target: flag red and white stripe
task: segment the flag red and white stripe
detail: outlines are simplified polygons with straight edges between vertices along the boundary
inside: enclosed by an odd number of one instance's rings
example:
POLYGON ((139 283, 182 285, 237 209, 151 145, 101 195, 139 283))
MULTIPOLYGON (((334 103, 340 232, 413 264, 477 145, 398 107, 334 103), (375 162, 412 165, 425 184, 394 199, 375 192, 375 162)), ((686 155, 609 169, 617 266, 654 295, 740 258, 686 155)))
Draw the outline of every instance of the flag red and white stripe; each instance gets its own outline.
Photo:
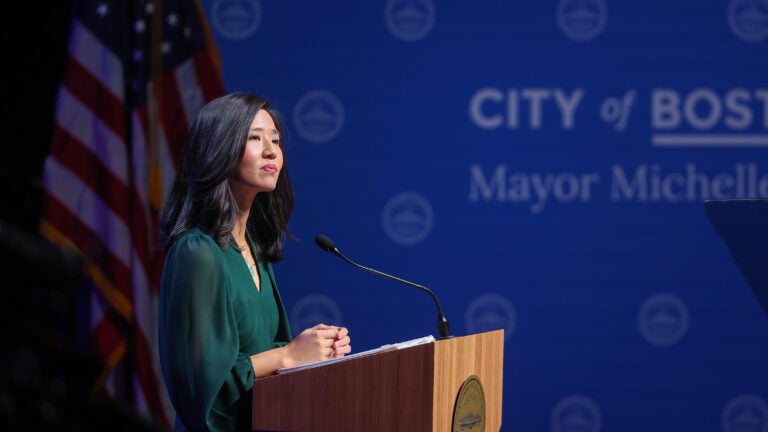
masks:
POLYGON ((53 142, 43 170, 43 205, 40 232, 52 242, 77 250, 85 259, 89 286, 88 326, 91 340, 104 362, 103 374, 93 389, 131 407, 142 417, 169 430, 175 416, 164 387, 157 354, 157 295, 163 256, 155 237, 156 215, 165 192, 170 186, 190 122, 204 103, 224 93, 217 51, 198 0, 74 0, 67 60, 56 103, 53 142))

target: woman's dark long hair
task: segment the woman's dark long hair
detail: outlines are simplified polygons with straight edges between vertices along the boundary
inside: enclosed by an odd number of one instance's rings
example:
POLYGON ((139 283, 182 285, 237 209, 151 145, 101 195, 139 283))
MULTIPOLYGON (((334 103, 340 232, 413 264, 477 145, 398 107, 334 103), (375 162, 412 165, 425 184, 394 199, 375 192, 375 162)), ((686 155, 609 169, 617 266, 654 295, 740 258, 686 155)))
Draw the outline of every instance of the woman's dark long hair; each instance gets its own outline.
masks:
MULTIPOLYGON (((199 225, 205 229, 222 249, 228 246, 238 247, 231 239, 230 234, 234 226, 238 207, 231 188, 230 180, 235 174, 244 154, 249 128, 257 112, 263 109, 272 117, 281 140, 285 139, 279 115, 271 106, 268 100, 254 95, 239 93, 232 93, 213 100, 202 108, 192 124, 173 184, 165 200, 159 217, 158 232, 161 245, 167 251, 180 235, 199 225)), ((256 243, 256 254, 260 260, 275 262, 282 258, 282 242, 284 238, 292 238, 288 230, 288 224, 294 203, 294 194, 284 154, 284 162, 274 191, 258 193, 251 208, 247 228, 256 243)))

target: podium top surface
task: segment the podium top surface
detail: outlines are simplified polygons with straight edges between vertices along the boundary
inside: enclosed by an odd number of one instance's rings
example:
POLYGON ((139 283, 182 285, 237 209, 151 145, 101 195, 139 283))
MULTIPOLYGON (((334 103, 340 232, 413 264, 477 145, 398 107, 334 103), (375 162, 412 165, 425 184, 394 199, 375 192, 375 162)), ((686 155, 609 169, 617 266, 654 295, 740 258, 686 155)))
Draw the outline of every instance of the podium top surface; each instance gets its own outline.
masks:
POLYGON ((729 251, 765 313, 768 317, 768 199, 726 199, 724 200, 708 200, 704 202, 705 212, 711 224, 729 251))

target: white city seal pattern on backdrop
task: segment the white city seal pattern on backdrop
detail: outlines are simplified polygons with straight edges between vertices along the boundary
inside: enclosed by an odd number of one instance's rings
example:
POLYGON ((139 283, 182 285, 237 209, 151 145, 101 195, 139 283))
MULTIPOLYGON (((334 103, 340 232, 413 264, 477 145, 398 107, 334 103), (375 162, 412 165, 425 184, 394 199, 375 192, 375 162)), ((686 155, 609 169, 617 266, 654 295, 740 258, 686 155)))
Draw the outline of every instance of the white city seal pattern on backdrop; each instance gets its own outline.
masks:
POLYGON ((569 38, 576 41, 585 42, 593 39, 599 35, 604 30, 607 20, 607 11, 603 0, 559 0, 557 7, 556 16, 558 25, 562 32, 569 38))
POLYGON ((293 115, 294 125, 301 136, 308 141, 316 143, 322 143, 332 140, 342 129, 345 119, 345 112, 343 104, 334 94, 326 90, 312 90, 303 95, 294 107, 293 115))
POLYGON ((723 410, 721 420, 721 424, 723 432, 768 432, 768 403, 760 397, 754 394, 742 394, 731 399, 726 405, 723 410))
POLYGON ((592 399, 587 396, 579 394, 574 394, 561 399, 553 409, 550 418, 551 432, 570 432, 574 431, 583 432, 600 432, 602 424, 602 416, 600 408, 592 399))
POLYGON ((465 313, 465 323, 467 334, 475 334, 500 329, 504 329, 504 336, 506 341, 514 332, 517 324, 517 315, 513 304, 505 297, 499 294, 492 293, 479 296, 470 302, 465 313))
POLYGON ((382 223, 384 230, 393 242, 400 245, 407 246, 416 244, 424 240, 431 231, 434 217, 432 207, 429 201, 416 192, 406 191, 391 197, 385 205, 382 214, 382 223))
POLYGON ((332 298, 322 294, 310 294, 300 298, 298 302, 293 306, 290 318, 291 324, 291 328, 295 330, 301 330, 315 326, 316 324, 323 323, 329 325, 342 325, 342 316, 340 308, 332 298))
POLYGON ((650 297, 641 306, 637 319, 640 332, 649 343, 662 347, 674 345, 686 334, 689 323, 689 315, 687 306, 680 298, 673 294, 667 293, 660 293, 650 297))
POLYGON ((432 29, 434 25, 436 16, 434 4, 432 0, 388 0, 384 14, 387 27, 392 35, 401 40, 410 42, 424 38, 432 29))
POLYGON ((234 40, 240 40, 248 38, 256 32, 260 25, 262 17, 262 8, 259 0, 215 0, 211 8, 211 22, 215 31, 225 39, 234 40))
POLYGON ((759 42, 768 38, 768 0, 731 0, 727 13, 727 19, 730 27, 734 34, 743 40, 749 42, 759 42))

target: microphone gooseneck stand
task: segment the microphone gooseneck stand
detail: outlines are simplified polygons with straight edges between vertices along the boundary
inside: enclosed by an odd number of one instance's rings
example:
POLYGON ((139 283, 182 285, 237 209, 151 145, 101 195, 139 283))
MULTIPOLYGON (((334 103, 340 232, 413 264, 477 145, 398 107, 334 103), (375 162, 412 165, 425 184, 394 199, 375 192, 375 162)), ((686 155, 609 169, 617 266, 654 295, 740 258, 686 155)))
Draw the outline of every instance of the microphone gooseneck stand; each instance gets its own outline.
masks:
POLYGON ((342 254, 329 238, 322 234, 318 234, 315 239, 318 246, 325 251, 331 252, 353 266, 369 272, 423 291, 430 295, 436 305, 438 313, 438 319, 437 324, 441 340, 453 337, 450 332, 450 326, 448 321, 443 312, 442 307, 436 295, 431 290, 426 287, 382 272, 359 264, 351 260, 342 254))

